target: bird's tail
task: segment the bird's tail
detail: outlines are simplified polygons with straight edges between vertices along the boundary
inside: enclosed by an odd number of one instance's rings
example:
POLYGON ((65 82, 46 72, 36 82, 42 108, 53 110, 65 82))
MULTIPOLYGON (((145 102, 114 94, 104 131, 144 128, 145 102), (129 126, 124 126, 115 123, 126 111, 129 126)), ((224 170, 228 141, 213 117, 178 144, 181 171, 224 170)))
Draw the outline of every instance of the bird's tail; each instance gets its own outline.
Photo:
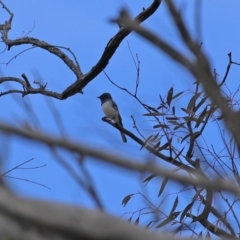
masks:
POLYGON ((120 132, 123 142, 127 142, 127 140, 125 134, 120 131, 120 132))

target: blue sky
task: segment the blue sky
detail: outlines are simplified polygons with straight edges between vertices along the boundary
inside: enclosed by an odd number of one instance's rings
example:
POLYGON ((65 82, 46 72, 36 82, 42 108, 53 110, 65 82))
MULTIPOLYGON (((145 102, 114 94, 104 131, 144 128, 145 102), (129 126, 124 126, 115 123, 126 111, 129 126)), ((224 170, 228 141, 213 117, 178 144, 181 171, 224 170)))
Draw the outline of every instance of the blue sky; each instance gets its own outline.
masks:
MULTIPOLYGON (((153 122, 141 115, 146 112, 131 96, 112 85, 102 72, 84 90, 84 94, 79 94, 62 101, 39 95, 30 95, 23 98, 18 94, 1 97, 0 102, 0 108, 5 110, 0 113, 1 120, 19 126, 27 123, 46 133, 55 136, 65 135, 70 139, 85 145, 127 156, 133 156, 141 161, 146 161, 150 157, 148 151, 140 150, 140 146, 128 138, 127 144, 122 144, 120 134, 109 125, 101 121, 103 115, 100 105, 100 101, 96 97, 105 92, 110 92, 118 104, 125 128, 137 134, 133 126, 131 115, 137 120, 138 126, 146 137, 153 133, 153 122), (53 107, 60 114, 57 118, 65 128, 59 127, 53 113, 53 107), (26 106, 30 109, 27 113, 26 106)), ((117 16, 119 11, 122 7, 127 7, 133 17, 139 13, 142 8, 150 5, 152 1, 124 1, 120 0, 86 1, 73 0, 56 2, 44 0, 40 1, 33 0, 17 1, 12 0, 4 2, 15 15, 9 37, 16 38, 23 36, 30 31, 29 36, 42 40, 54 45, 69 47, 76 55, 84 73, 88 72, 96 63, 100 57, 109 39, 117 33, 118 27, 107 20, 117 16)), ((136 70, 128 48, 129 42, 133 55, 137 53, 140 61, 140 73, 139 98, 148 105, 157 107, 159 103, 159 94, 164 96, 172 85, 175 91, 193 90, 194 79, 188 72, 169 58, 132 32, 121 44, 105 70, 112 80, 122 87, 126 88, 130 91, 134 91, 136 76, 136 70)), ((45 185, 51 190, 23 181, 6 179, 7 184, 19 195, 33 198, 37 198, 83 206, 95 207, 91 200, 57 161, 47 147, 17 138, 5 138, 2 134, 1 138, 3 169, 7 170, 28 159, 35 158, 27 167, 47 164, 46 167, 33 170, 16 170, 9 175, 35 181, 45 185)), ((198 10, 201 15, 200 25, 202 30, 197 32, 196 11, 195 1, 181 1, 176 1, 192 34, 199 42, 203 42, 203 48, 211 61, 212 69, 216 68, 218 73, 223 77, 228 61, 227 54, 231 51, 233 55, 233 60, 240 62, 240 35, 238 30, 240 2, 236 0, 228 1, 224 0, 212 1, 204 0, 198 10)), ((142 175, 99 163, 93 159, 86 158, 86 165, 92 177, 98 193, 107 211, 118 216, 122 215, 126 211, 133 211, 146 204, 140 196, 131 200, 125 209, 121 205, 121 201, 126 195, 139 191, 146 192, 155 203, 160 202, 157 197, 160 181, 155 179, 149 184, 149 188, 144 188, 141 184, 142 175)), ((75 81, 75 77, 61 61, 47 52, 40 49, 34 49, 21 54, 8 65, 0 64, 0 76, 9 76, 20 77, 24 72, 31 82, 35 79, 48 84, 46 89, 58 92, 62 92, 66 87, 75 81)), ((164 2, 156 13, 142 24, 161 36, 184 53, 186 53, 186 48, 181 42, 170 17, 164 2)), ((6 62, 20 52, 29 47, 27 45, 13 48, 0 54, 0 63, 6 62)), ((239 68, 233 66, 229 77, 230 81, 230 87, 234 90, 238 85, 239 68)), ((63 151, 57 151, 61 156, 74 167, 77 172, 81 173, 71 154, 63 151)), ((11 87, 19 87, 16 83, 4 84, 0 86, 2 91, 11 87)), ((8 17, 5 11, 1 8, 0 21, 5 21, 8 17)), ((208 140, 214 142, 213 134, 209 131, 208 140)), ((4 45, 0 43, 0 51, 4 51, 4 45)), ((160 162, 161 166, 168 166, 164 163, 160 162)), ((180 105, 185 103, 180 101, 180 105)))

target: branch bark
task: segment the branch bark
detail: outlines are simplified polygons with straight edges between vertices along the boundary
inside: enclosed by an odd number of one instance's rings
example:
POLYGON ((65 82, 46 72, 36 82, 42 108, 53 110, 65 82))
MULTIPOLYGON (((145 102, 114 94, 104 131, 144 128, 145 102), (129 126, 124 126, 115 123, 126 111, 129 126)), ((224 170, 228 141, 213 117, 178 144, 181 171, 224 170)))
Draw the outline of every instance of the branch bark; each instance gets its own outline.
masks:
MULTIPOLYGON (((2 32, 2 38, 3 42, 7 45, 9 51, 13 46, 24 45, 32 45, 40 48, 49 52, 53 54, 62 60, 70 70, 74 73, 76 77, 76 81, 65 89, 62 93, 53 92, 45 89, 29 87, 25 89, 25 85, 18 81, 24 89, 23 91, 19 90, 12 90, 1 93, 0 96, 15 93, 20 93, 24 96, 28 94, 41 94, 63 100, 77 93, 82 93, 82 91, 87 85, 91 81, 100 73, 105 69, 118 47, 123 40, 131 31, 123 26, 119 30, 117 34, 112 38, 108 42, 101 57, 94 67, 92 67, 90 71, 85 74, 83 74, 79 65, 76 57, 72 51, 68 48, 53 45, 35 38, 27 37, 20 38, 12 40, 8 39, 8 33, 11 28, 13 17, 14 16, 7 8, 1 0, 0 3, 6 11, 7 10, 10 15, 10 19, 4 23, 6 24, 0 24, 0 29, 2 32), (63 48, 68 51, 72 54, 73 60, 60 49, 63 48)), ((136 16, 135 19, 138 23, 138 24, 144 21, 148 18, 157 10, 161 3, 161 0, 153 0, 151 5, 136 16)), ((6 81, 6 78, 3 80, 6 81)))
MULTIPOLYGON (((144 240, 148 239, 155 240, 176 240, 174 236, 153 232, 135 225, 105 214, 102 212, 94 210, 90 210, 56 203, 52 203, 27 199, 21 199, 14 196, 1 185, 0 188, 0 224, 0 234, 2 239, 23 240, 43 240, 47 239, 60 240, 77 240, 81 239, 86 240, 93 240, 97 239, 102 240, 132 240, 144 240)), ((190 238, 177 238, 180 240, 186 240, 190 238)))
POLYGON ((168 177, 168 178, 181 183, 194 185, 199 186, 217 191, 218 190, 225 190, 233 193, 240 196, 240 188, 233 183, 229 181, 225 181, 221 179, 209 180, 204 177, 196 172, 195 177, 192 177, 181 174, 174 173, 171 171, 161 168, 157 165, 149 162, 145 163, 139 163, 143 161, 138 159, 128 158, 124 158, 116 154, 98 150, 78 144, 72 141, 64 139, 55 138, 51 136, 35 131, 29 130, 25 130, 15 127, 4 124, 0 122, 0 131, 8 135, 17 136, 21 138, 29 140, 54 147, 58 147, 69 151, 78 153, 81 156, 89 156, 99 161, 104 162, 118 166, 126 169, 131 170, 142 172, 146 172, 151 173, 157 176, 168 177))

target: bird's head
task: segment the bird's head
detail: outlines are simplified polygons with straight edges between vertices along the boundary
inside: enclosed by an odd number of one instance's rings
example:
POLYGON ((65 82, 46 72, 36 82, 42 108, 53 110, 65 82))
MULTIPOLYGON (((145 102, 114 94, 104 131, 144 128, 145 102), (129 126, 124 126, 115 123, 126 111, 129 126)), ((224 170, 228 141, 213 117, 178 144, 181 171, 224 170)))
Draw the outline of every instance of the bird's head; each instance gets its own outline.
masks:
POLYGON ((103 93, 103 94, 96 98, 99 98, 101 100, 112 99, 111 94, 107 93, 103 93))

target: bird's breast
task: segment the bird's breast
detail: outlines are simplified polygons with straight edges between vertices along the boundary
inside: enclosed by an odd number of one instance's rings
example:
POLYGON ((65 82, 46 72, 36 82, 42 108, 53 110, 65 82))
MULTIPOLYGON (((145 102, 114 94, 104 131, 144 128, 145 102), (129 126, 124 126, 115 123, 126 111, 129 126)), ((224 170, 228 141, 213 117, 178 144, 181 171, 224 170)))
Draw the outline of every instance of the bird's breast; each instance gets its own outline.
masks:
POLYGON ((106 116, 107 117, 113 120, 116 120, 118 117, 118 112, 112 107, 112 103, 109 101, 106 102, 102 104, 102 109, 104 113, 106 116))

